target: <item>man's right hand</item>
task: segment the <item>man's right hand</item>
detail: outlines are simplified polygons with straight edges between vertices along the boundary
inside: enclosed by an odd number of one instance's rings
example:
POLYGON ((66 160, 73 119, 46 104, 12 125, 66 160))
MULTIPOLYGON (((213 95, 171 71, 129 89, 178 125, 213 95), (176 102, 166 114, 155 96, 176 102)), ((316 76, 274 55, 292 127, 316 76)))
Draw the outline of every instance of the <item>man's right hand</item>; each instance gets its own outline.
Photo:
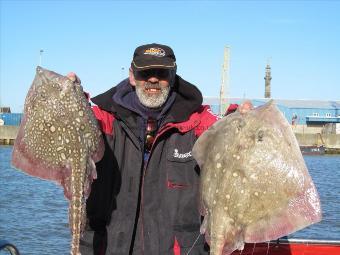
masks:
POLYGON ((240 106, 239 104, 238 111, 242 114, 244 114, 248 112, 253 109, 254 109, 253 105, 252 105, 251 101, 248 100, 244 101, 240 106))

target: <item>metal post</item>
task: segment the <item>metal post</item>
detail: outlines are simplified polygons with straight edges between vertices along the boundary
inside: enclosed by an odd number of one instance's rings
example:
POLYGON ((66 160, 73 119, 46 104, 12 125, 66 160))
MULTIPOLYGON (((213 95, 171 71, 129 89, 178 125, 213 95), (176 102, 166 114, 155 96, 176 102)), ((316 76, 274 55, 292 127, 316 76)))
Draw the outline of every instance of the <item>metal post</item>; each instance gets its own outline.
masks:
POLYGON ((39 66, 43 65, 42 64, 42 53, 45 51, 42 49, 40 49, 39 58, 39 66))
POLYGON ((223 116, 225 112, 225 108, 224 106, 228 104, 229 90, 229 80, 230 52, 230 48, 229 46, 225 46, 224 51, 224 61, 222 67, 222 76, 220 92, 219 112, 219 116, 223 116))

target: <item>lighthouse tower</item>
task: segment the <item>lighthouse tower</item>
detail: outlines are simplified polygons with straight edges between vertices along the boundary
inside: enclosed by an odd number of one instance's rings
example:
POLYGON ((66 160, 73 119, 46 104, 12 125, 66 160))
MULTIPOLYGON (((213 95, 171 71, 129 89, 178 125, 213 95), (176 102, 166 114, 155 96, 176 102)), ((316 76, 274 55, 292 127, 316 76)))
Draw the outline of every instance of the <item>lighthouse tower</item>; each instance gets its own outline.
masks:
POLYGON ((271 78, 272 80, 271 73, 271 68, 269 64, 269 62, 266 67, 266 71, 264 79, 265 79, 265 98, 271 98, 271 78))

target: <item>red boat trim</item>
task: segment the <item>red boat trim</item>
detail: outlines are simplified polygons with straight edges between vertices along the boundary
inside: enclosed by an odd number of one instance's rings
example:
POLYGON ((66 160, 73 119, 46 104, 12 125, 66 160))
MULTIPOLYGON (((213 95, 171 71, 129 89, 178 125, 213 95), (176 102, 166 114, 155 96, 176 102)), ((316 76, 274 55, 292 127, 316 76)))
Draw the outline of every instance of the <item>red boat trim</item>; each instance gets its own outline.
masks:
POLYGON ((257 244, 249 243, 245 244, 244 251, 233 251, 232 255, 286 255, 336 255, 340 254, 340 240, 323 240, 301 239, 280 239, 272 241, 265 243, 255 243, 257 244))

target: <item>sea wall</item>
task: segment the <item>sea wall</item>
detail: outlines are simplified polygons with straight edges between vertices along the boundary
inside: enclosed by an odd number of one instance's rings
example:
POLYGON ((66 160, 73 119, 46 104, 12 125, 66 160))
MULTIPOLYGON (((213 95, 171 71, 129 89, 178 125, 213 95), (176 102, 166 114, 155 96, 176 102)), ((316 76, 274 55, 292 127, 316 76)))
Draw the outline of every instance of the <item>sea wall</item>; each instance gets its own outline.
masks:
POLYGON ((3 145, 9 145, 13 144, 19 130, 19 126, 15 126, 3 125, 4 126, 0 126, 0 144, 3 145))
POLYGON ((306 146, 313 145, 322 145, 322 144, 327 148, 333 148, 340 149, 340 134, 322 134, 300 133, 295 133, 296 137, 298 141, 299 145, 308 145, 306 146))
MULTIPOLYGON (((297 139, 300 145, 319 145, 323 144, 328 148, 333 148, 340 149, 340 134, 326 134, 304 133, 295 133, 297 139)), ((14 141, 17 135, 19 128, 19 126, 9 126, 3 125, 5 126, 0 126, 0 144, 13 144, 14 141)))

